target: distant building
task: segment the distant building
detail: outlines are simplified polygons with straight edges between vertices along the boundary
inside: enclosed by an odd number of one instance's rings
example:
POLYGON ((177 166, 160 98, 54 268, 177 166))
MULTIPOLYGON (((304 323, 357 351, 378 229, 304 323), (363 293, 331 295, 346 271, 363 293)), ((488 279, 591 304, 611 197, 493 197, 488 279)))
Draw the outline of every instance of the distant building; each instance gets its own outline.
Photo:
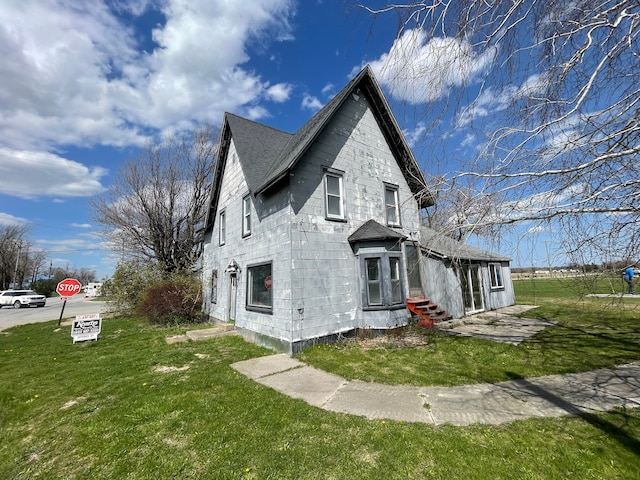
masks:
POLYGON ((83 287, 84 296, 87 297, 96 297, 100 296, 100 291, 103 284, 104 283, 95 282, 91 282, 87 285, 83 287))

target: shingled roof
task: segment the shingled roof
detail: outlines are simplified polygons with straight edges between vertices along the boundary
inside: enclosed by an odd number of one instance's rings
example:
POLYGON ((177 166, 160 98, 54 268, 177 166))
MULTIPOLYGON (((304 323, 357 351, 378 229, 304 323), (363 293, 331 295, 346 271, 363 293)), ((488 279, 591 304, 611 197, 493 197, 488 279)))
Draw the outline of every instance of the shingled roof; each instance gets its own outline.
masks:
POLYGON ((273 164, 277 162, 282 151, 289 142, 293 135, 235 115, 227 113, 225 119, 237 150, 250 192, 256 192, 264 181, 265 173, 273 164))
POLYGON ((384 226, 374 220, 368 220, 347 238, 350 243, 352 243, 359 241, 384 240, 399 240, 406 239, 406 236, 390 228, 384 226))
POLYGON ((425 208, 434 204, 433 196, 427 189, 424 177, 406 141, 376 80, 370 67, 368 65, 357 75, 333 98, 293 135, 226 112, 221 131, 219 151, 206 226, 207 230, 214 223, 211 212, 216 210, 221 179, 230 144, 232 137, 238 153, 240 163, 250 191, 255 196, 266 192, 288 176, 292 169, 321 133, 350 94, 357 92, 365 95, 381 130, 406 180, 420 207, 425 208))
POLYGON ((510 258, 495 253, 471 246, 465 244, 432 229, 424 226, 421 229, 421 247, 429 253, 434 254, 442 258, 485 261, 510 261, 510 258))
POLYGON ((434 200, 431 194, 427 189, 424 177, 398 125, 370 67, 368 65, 355 77, 319 111, 290 138, 284 149, 280 153, 266 172, 262 183, 255 194, 265 191, 287 175, 317 138, 349 95, 358 90, 366 95, 376 119, 401 169, 406 180, 417 199, 421 208, 425 208, 434 204, 434 200))

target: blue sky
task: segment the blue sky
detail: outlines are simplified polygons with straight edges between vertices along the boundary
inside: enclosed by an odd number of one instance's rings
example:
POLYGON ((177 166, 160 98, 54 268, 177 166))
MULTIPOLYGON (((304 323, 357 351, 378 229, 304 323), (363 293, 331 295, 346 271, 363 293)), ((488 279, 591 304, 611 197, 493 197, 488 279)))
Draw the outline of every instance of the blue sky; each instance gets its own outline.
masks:
MULTIPOLYGON (((371 63, 424 170, 438 169, 416 142, 425 126, 414 112, 426 101, 441 101, 462 83, 472 83, 493 52, 468 52, 460 42, 444 39, 411 38, 419 47, 408 57, 403 56, 402 41, 395 42, 397 22, 392 15, 376 17, 341 0, 310 1, 268 0, 247 2, 214 0, 24 0, 0 4, 0 224, 25 223, 31 226, 30 236, 36 247, 46 250, 55 266, 95 269, 99 279, 112 273, 118 256, 105 249, 88 207, 88 199, 108 188, 122 161, 134 157, 146 141, 206 122, 219 125, 226 110, 293 133, 367 63, 371 63), (434 51, 445 52, 454 58, 466 55, 469 61, 438 68, 431 65, 434 51), (418 85, 404 74, 417 68, 431 73, 418 85)), ((435 134, 447 136, 451 159, 468 155, 474 138, 463 122, 446 117, 435 134)), ((507 249, 499 252, 517 257, 516 263, 531 265, 531 256, 546 259, 546 253, 531 251, 524 255, 507 249)), ((489 115, 488 109, 466 113, 473 116, 489 115)))

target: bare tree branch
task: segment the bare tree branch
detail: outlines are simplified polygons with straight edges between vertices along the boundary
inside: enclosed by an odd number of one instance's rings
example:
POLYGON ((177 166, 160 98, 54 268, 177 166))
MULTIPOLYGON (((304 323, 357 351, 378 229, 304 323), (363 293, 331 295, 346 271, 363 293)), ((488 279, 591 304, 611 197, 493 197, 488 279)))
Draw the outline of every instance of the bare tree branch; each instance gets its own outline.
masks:
MULTIPOLYGON (((463 208, 457 189, 464 188, 464 196, 494 201, 493 208, 470 215, 447 215, 452 230, 482 231, 492 225, 554 221, 563 228, 568 239, 577 230, 590 237, 579 242, 585 249, 589 241, 602 245, 604 236, 627 245, 640 228, 640 164, 640 3, 630 0, 544 0, 515 0, 508 2, 477 0, 430 0, 390 3, 376 8, 372 2, 361 2, 361 7, 375 15, 398 14, 399 26, 395 47, 404 49, 400 54, 392 50, 385 58, 384 79, 393 96, 400 98, 408 82, 399 75, 412 75, 413 89, 447 87, 446 97, 425 93, 424 123, 433 118, 432 126, 424 131, 446 130, 442 119, 454 117, 449 135, 471 130, 479 139, 473 158, 449 159, 450 171, 440 173, 451 186, 440 189, 440 200, 463 208), (433 79, 437 72, 411 66, 424 64, 424 52, 442 56, 428 64, 451 77, 456 60, 434 48, 427 50, 424 45, 464 45, 456 55, 466 55, 471 62, 485 60, 479 68, 469 68, 465 77, 438 85, 433 79), (447 109, 448 116, 437 112, 437 108, 447 109)), ((432 136, 422 140, 434 144, 443 140, 432 136)), ((633 255, 640 255, 637 243, 633 255)))
POLYGON ((202 253, 202 229, 217 150, 215 139, 216 133, 211 126, 204 126, 181 136, 168 138, 161 142, 148 144, 138 157, 126 163, 118 173, 115 181, 107 193, 92 200, 91 205, 95 220, 103 226, 103 232, 108 239, 112 249, 123 256, 157 261, 166 272, 187 271, 196 265, 202 253))

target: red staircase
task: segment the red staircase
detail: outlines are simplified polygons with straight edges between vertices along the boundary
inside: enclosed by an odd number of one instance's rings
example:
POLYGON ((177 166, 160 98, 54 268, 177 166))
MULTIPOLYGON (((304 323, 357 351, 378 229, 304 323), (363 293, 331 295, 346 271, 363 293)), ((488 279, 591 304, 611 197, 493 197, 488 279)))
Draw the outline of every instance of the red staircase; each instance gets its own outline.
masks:
POLYGON ((406 298, 407 307, 410 312, 418 317, 418 325, 425 328, 434 328, 437 323, 441 321, 451 319, 452 316, 432 302, 424 297, 406 298))

